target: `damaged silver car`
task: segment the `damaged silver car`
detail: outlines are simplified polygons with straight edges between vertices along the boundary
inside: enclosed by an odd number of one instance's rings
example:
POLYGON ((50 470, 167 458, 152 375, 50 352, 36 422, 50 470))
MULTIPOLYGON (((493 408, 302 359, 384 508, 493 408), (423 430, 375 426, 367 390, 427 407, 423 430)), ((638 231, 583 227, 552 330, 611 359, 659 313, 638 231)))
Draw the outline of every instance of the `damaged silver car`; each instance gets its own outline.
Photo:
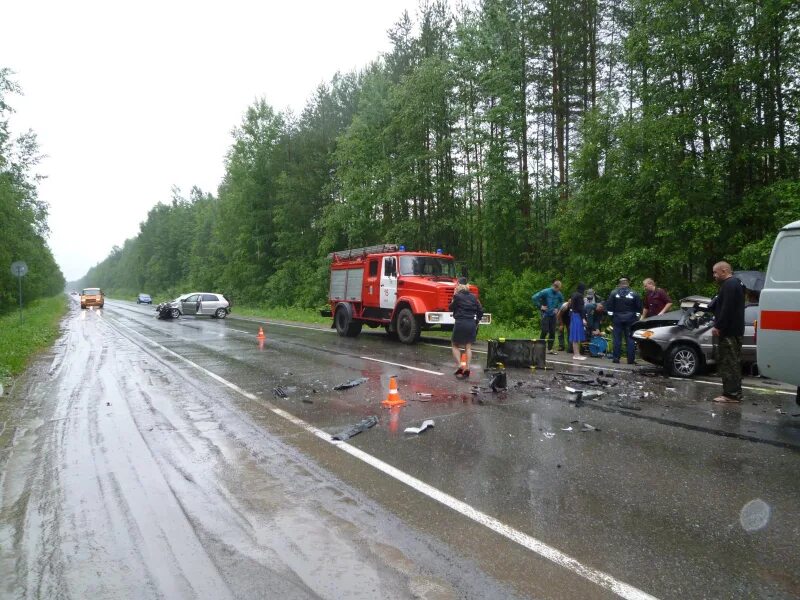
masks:
MULTIPOLYGON (((715 339, 712 334, 713 322, 713 312, 710 308, 711 299, 705 297, 694 296, 681 300, 681 309, 658 317, 637 322, 633 336, 641 358, 650 363, 663 367, 668 375, 689 378, 701 373, 716 362, 716 349, 715 339)), ((758 304, 748 304, 745 308, 745 329, 741 354, 741 364, 755 372, 756 357, 755 334, 755 322, 758 317, 758 304)))

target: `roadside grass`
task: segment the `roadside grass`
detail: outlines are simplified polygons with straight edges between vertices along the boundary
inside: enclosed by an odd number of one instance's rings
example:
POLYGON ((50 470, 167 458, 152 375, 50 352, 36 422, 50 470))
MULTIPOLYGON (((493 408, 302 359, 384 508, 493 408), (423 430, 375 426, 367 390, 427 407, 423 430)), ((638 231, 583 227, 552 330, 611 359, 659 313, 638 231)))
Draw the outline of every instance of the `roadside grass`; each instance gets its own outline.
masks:
MULTIPOLYGON (((310 324, 320 324, 329 326, 332 322, 331 317, 325 317, 321 316, 318 309, 310 309, 287 307, 274 307, 270 308, 235 305, 233 309, 233 316, 237 315, 310 324)), ((509 339, 538 339, 538 325, 531 319, 529 324, 521 323, 480 325, 477 339, 484 340, 504 338, 509 339)), ((450 340, 451 332, 434 329, 424 332, 425 336, 439 337, 450 340)))
POLYGON ((0 317, 0 383, 6 384, 10 378, 22 372, 35 354, 52 345, 60 332, 60 321, 68 309, 68 300, 64 295, 60 294, 51 298, 37 300, 22 308, 22 321, 18 310, 0 317))

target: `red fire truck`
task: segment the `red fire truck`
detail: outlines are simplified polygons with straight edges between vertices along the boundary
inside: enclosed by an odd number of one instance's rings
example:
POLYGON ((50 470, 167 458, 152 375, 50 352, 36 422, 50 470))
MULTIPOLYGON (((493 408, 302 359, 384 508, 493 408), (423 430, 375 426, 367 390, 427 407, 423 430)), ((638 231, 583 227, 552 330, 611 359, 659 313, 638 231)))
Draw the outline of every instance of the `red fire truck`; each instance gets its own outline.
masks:
MULTIPOLYGON (((455 323, 449 308, 457 281, 456 269, 453 256, 437 252, 411 252, 393 243, 336 252, 327 255, 331 262, 329 297, 330 311, 324 312, 333 318, 333 324, 340 336, 356 337, 364 325, 373 328, 383 326, 388 334, 410 345, 418 340, 422 330, 437 327, 450 331, 455 323)), ((491 323, 491 315, 486 313, 480 323, 491 323)), ((478 288, 470 285, 471 291, 477 296, 478 288)))

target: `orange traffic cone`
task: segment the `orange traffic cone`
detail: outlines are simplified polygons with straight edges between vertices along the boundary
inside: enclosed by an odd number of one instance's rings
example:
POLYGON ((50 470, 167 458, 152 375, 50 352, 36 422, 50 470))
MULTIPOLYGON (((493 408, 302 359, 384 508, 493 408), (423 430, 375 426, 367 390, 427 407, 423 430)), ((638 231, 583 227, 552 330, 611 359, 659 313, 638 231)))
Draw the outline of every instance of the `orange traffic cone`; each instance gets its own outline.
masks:
POLYGON ((265 339, 265 335, 262 327, 259 327, 259 330, 257 335, 257 339, 261 340, 265 339))
POLYGON ((389 385, 389 390, 388 394, 387 399, 382 402, 382 406, 388 407, 399 406, 406 404, 407 403, 400 398, 398 391, 395 377, 391 375, 389 385))
POLYGON ((461 355, 460 362, 460 367, 462 370, 466 370, 467 366, 467 360, 466 353, 462 353, 461 355))

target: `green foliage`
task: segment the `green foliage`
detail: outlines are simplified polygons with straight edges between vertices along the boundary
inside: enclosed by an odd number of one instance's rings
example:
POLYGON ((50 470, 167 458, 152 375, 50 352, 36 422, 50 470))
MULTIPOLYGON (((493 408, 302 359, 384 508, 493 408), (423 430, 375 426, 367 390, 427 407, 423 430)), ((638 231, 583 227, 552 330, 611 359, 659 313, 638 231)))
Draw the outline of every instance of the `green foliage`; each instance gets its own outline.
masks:
POLYGON ((19 282, 9 269, 13 262, 22 260, 28 265, 28 273, 22 280, 23 300, 30 301, 55 294, 63 290, 65 280, 46 242, 47 231, 47 205, 39 199, 37 186, 40 178, 35 172, 39 157, 36 136, 30 131, 13 139, 9 132, 9 116, 12 110, 6 99, 8 94, 20 92, 7 69, 0 68, 0 316, 18 307, 19 282))
POLYGON ((59 322, 68 309, 68 300, 62 292, 55 297, 34 300, 23 308, 21 320, 18 311, 0 316, 0 382, 23 371, 33 355, 52 344, 60 332, 59 322))

